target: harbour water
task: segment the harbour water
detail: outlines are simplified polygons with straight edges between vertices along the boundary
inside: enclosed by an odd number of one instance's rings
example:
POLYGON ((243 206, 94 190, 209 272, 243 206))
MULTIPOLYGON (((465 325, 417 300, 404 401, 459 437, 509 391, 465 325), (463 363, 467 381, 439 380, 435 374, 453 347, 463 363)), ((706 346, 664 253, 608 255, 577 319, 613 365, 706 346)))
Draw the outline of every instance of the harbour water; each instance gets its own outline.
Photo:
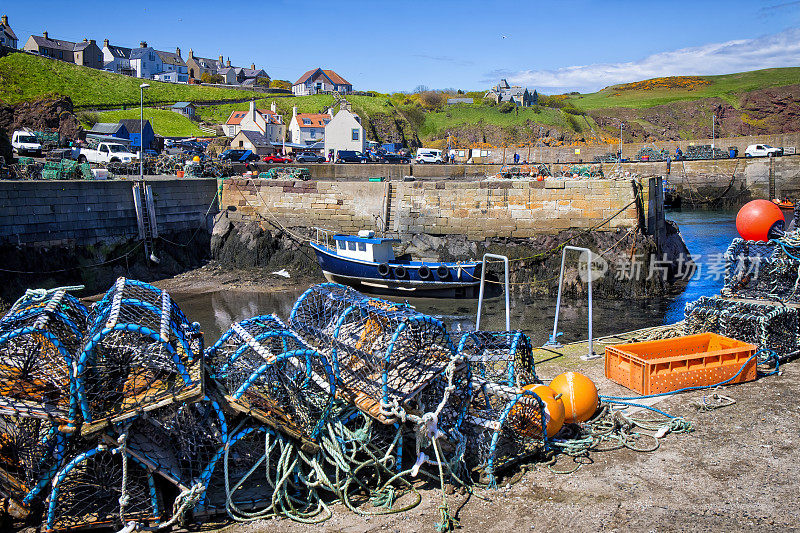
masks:
MULTIPOLYGON (((700 266, 683 291, 670 297, 643 301, 595 300, 593 311, 594 337, 662 324, 668 324, 682 319, 685 304, 701 296, 717 294, 723 285, 721 271, 717 264, 735 235, 735 211, 708 211, 692 210, 669 212, 667 217, 677 222, 690 251, 700 266)), ((174 297, 191 320, 200 322, 205 330, 207 343, 213 343, 233 322, 257 315, 274 313, 283 319, 288 319, 293 303, 307 287, 301 287, 296 290, 276 293, 250 293, 238 291, 225 291, 197 294, 175 294, 174 297)), ((555 298, 540 298, 531 300, 515 299, 511 300, 511 328, 521 330, 528 334, 536 346, 544 343, 552 332, 555 309, 555 298)), ((468 331, 475 328, 477 300, 458 300, 410 298, 406 300, 421 312, 439 317, 454 331, 468 331)), ((587 301, 563 301, 559 321, 560 341, 565 342, 581 340, 587 337, 588 310, 587 301)), ((502 295, 485 300, 481 328, 488 330, 502 330, 505 326, 505 303, 502 295)))

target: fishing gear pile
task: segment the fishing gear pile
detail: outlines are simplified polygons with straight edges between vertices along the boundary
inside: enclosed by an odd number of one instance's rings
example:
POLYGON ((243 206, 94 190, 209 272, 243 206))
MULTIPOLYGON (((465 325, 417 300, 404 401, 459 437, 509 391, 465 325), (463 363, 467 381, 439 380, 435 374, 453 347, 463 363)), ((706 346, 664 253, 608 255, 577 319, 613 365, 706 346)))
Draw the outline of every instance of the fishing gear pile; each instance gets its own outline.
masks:
POLYGON ((98 527, 164 529, 177 523, 224 515, 240 521, 280 516, 307 523, 322 522, 331 516, 330 504, 339 502, 360 515, 398 513, 422 501, 412 478, 427 477, 442 488, 439 531, 451 529, 455 524, 444 497, 444 484, 495 484, 498 468, 549 450, 549 407, 532 387, 537 386, 530 339, 521 332, 471 332, 455 343, 442 322, 407 305, 368 297, 342 285, 327 283, 312 287, 297 300, 286 323, 274 315, 259 316, 235 323, 207 350, 199 324, 190 322, 167 292, 146 283, 122 278, 89 309, 64 289, 28 291, 0 321, 0 493, 5 514, 49 532, 98 527))

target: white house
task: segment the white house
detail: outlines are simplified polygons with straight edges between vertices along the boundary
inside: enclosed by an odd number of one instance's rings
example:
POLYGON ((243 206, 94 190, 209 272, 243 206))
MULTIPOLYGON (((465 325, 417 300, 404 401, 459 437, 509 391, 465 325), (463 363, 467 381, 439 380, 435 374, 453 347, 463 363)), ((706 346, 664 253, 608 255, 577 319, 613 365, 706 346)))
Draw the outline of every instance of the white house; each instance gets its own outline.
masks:
POLYGON ((283 143, 285 135, 286 128, 281 115, 277 114, 275 102, 272 102, 270 110, 260 109, 255 109, 255 102, 251 101, 248 111, 236 111, 232 112, 223 129, 227 137, 236 137, 240 131, 252 131, 260 133, 269 141, 273 143, 283 143))
POLYGON ((0 46, 17 49, 18 45, 18 39, 9 24, 7 15, 3 15, 0 19, 0 46))
POLYGON ((325 129, 325 133, 324 146, 326 155, 334 155, 341 150, 352 150, 363 152, 365 145, 365 131, 361 124, 359 117, 344 107, 330 120, 325 129))
POLYGON ((290 142, 294 144, 300 144, 311 145, 324 140, 326 127, 333 117, 333 111, 331 107, 327 113, 297 113, 296 105, 293 109, 293 116, 289 125, 289 130, 290 142))
POLYGON ((130 65, 137 78, 153 79, 155 75, 164 72, 163 61, 154 48, 148 46, 146 41, 142 41, 139 48, 132 49, 130 55, 130 65))
POLYGON ((184 83, 188 83, 188 68, 181 56, 181 50, 177 46, 175 52, 155 51, 162 63, 162 71, 153 77, 162 81, 168 81, 184 83))
POLYGON ((135 73, 130 64, 130 60, 131 48, 111 45, 108 39, 104 39, 104 45, 102 49, 104 69, 109 71, 133 76, 135 73))
POLYGON ((353 90, 352 84, 332 70, 324 70, 320 68, 316 68, 306 72, 293 84, 292 89, 293 94, 300 96, 335 91, 341 94, 350 94, 353 90))

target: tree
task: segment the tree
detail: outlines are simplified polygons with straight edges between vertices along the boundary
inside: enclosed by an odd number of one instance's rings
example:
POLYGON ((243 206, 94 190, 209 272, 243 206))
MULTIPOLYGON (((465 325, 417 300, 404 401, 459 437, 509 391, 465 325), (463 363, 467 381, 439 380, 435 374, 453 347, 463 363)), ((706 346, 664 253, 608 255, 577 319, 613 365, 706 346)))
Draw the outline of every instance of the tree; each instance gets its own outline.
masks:
POLYGON ((419 85, 414 89, 413 93, 419 93, 417 94, 425 92, 429 90, 428 86, 424 85, 419 85))
POLYGON ((217 74, 209 74, 208 72, 204 72, 201 76, 201 82, 205 83, 214 84, 220 84, 224 83, 224 79, 221 75, 217 74))
POLYGON ((287 80, 283 80, 273 79, 270 83, 270 88, 275 88, 280 89, 291 90, 291 83, 287 80))
POLYGON ((427 91, 420 93, 419 98, 421 105, 426 109, 431 110, 439 108, 444 104, 446 97, 444 93, 437 91, 427 91))
POLYGON ((266 87, 270 87, 271 83, 271 81, 269 77, 257 77, 255 83, 256 86, 266 87))

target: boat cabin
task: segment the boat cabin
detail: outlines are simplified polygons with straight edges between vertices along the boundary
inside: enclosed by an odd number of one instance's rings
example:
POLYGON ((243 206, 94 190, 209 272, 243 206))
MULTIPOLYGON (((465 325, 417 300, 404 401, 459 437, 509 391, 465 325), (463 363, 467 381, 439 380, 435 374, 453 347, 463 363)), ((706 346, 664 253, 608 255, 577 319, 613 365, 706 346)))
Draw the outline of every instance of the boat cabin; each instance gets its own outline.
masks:
POLYGON ((365 231, 361 230, 357 236, 343 235, 334 235, 333 238, 338 256, 376 263, 385 263, 395 260, 393 244, 401 242, 399 239, 381 238, 376 238, 373 231, 365 231))

